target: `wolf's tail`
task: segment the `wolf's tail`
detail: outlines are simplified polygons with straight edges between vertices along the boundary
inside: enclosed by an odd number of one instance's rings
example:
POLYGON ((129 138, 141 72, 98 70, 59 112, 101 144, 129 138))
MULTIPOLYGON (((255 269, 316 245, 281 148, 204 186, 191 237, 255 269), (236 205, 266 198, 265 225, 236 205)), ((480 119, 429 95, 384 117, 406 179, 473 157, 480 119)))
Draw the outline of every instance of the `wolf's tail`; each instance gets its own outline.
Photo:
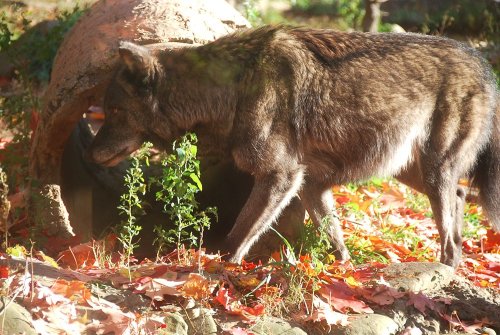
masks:
POLYGON ((479 195, 481 204, 485 210, 487 216, 493 229, 498 232, 500 231, 500 94, 497 94, 497 104, 496 113, 493 119, 493 127, 489 142, 485 150, 481 155, 478 163, 475 169, 473 178, 480 191, 479 195))

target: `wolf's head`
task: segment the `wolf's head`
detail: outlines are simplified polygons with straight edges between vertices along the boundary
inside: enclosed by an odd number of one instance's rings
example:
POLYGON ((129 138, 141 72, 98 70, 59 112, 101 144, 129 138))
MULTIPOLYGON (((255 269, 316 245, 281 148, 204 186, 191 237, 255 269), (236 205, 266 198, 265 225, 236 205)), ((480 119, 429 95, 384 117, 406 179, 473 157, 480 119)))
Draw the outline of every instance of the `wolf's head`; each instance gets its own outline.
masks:
POLYGON ((158 99, 156 94, 159 78, 162 72, 156 58, 147 48, 128 42, 122 42, 119 47, 120 65, 107 90, 104 99, 104 106, 105 120, 88 151, 88 158, 97 163, 107 166, 114 166, 140 147, 145 140, 150 140, 159 145, 159 136, 164 140, 170 135, 168 122, 164 120, 165 116, 159 114, 158 99), (157 135, 161 131, 161 136, 157 135))

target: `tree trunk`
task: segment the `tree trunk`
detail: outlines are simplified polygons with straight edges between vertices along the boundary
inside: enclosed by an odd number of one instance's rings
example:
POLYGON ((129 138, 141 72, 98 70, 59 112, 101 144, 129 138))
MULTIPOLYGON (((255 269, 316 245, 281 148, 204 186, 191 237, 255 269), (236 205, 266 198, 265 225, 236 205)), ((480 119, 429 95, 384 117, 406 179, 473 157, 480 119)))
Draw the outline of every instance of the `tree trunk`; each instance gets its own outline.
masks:
POLYGON ((381 12, 380 8, 381 4, 387 0, 364 0, 365 8, 365 15, 363 19, 362 25, 363 31, 368 32, 377 32, 380 23, 381 17, 381 12))

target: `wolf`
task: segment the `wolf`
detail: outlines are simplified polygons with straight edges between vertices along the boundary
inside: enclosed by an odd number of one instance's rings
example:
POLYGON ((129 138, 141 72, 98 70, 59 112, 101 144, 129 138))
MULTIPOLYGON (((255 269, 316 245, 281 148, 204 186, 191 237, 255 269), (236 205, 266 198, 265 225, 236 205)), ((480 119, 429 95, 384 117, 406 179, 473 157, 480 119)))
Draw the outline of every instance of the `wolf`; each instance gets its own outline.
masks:
POLYGON ((331 185, 365 180, 373 176, 393 176, 428 196, 440 235, 442 263, 457 267, 461 256, 461 236, 465 190, 457 184, 460 177, 470 177, 480 189, 480 200, 494 229, 500 230, 500 96, 492 69, 477 51, 451 39, 414 34, 342 32, 283 26, 266 26, 232 34, 202 46, 154 52, 130 42, 122 42, 119 48, 120 65, 110 83, 104 98, 105 121, 89 149, 89 159, 107 166, 115 165, 137 149, 146 139, 168 148, 172 141, 187 131, 198 133, 201 150, 233 159, 236 167, 254 176, 254 187, 226 240, 233 261, 240 262, 253 244, 270 226, 290 200, 297 194, 315 224, 327 219, 329 237, 338 259, 349 259, 335 211, 331 185))

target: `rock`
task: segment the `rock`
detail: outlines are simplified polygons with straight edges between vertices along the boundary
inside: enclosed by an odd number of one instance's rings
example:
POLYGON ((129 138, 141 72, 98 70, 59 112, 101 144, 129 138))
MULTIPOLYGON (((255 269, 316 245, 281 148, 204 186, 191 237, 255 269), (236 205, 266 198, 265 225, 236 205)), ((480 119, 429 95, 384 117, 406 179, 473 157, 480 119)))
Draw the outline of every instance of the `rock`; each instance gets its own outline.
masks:
POLYGON ((93 285, 91 289, 92 294, 102 299, 118 305, 127 310, 139 313, 151 307, 151 301, 143 295, 134 293, 130 290, 125 290, 116 288, 106 283, 102 283, 101 285, 93 285))
POLYGON ((253 333, 257 335, 279 334, 296 335, 308 335, 305 331, 298 327, 284 320, 272 317, 265 317, 265 318, 258 320, 255 325, 248 329, 253 333))
POLYGON ((496 333, 493 329, 485 327, 484 327, 480 329, 481 334, 488 335, 496 335, 496 333))
POLYGON ((393 33, 404 33, 407 31, 404 28, 397 24, 391 24, 390 27, 390 32, 393 33))
POLYGON ((30 201, 35 214, 34 218, 41 230, 49 236, 57 236, 68 239, 74 236, 73 230, 69 222, 69 219, 67 211, 61 198, 61 190, 59 185, 55 184, 45 184, 40 187, 33 186, 30 201))
POLYGON ((500 330, 500 295, 497 290, 487 289, 476 286, 467 279, 457 276, 454 280, 440 292, 440 296, 444 296, 451 299, 451 303, 447 310, 456 312, 459 319, 463 322, 473 323, 476 320, 481 320, 486 318, 491 322, 488 326, 498 333, 500 330))
POLYGON ((181 315, 178 313, 166 313, 164 318, 164 322, 166 327, 158 331, 158 335, 188 335, 188 326, 181 315))
POLYGON ((186 318, 188 325, 188 334, 191 335, 203 334, 204 335, 216 335, 219 333, 218 330, 217 325, 214 320, 212 311, 208 309, 201 307, 195 307, 186 311, 186 318))
POLYGON ((229 333, 232 329, 239 328, 244 329, 253 334, 260 335, 272 335, 276 334, 297 335, 316 334, 314 333, 304 331, 300 326, 293 322, 270 316, 266 316, 259 318, 250 326, 248 322, 244 322, 241 316, 230 315, 225 313, 217 313, 214 317, 217 323, 224 332, 224 334, 229 333))
POLYGON ((333 335, 389 335, 396 334, 399 328, 397 324, 390 318, 384 315, 376 314, 366 314, 362 315, 356 315, 349 319, 350 324, 345 327, 336 327, 328 334, 333 335))
POLYGON ((406 326, 414 327, 419 329, 425 334, 439 334, 445 327, 442 326, 441 322, 437 319, 430 316, 425 316, 421 314, 417 313, 413 313, 409 312, 408 315, 409 319, 406 326))
POLYGON ((393 263, 383 270, 384 279, 393 287, 401 291, 424 292, 440 290, 442 288, 448 285, 455 277, 453 268, 440 263, 429 263, 410 262, 406 263, 393 263))
POLYGON ((34 328, 32 324, 32 319, 30 314, 25 308, 18 304, 14 302, 8 303, 7 299, 2 299, 0 302, 0 324, 2 324, 2 328, 0 332, 3 334, 15 334, 36 335, 37 333, 34 328))

